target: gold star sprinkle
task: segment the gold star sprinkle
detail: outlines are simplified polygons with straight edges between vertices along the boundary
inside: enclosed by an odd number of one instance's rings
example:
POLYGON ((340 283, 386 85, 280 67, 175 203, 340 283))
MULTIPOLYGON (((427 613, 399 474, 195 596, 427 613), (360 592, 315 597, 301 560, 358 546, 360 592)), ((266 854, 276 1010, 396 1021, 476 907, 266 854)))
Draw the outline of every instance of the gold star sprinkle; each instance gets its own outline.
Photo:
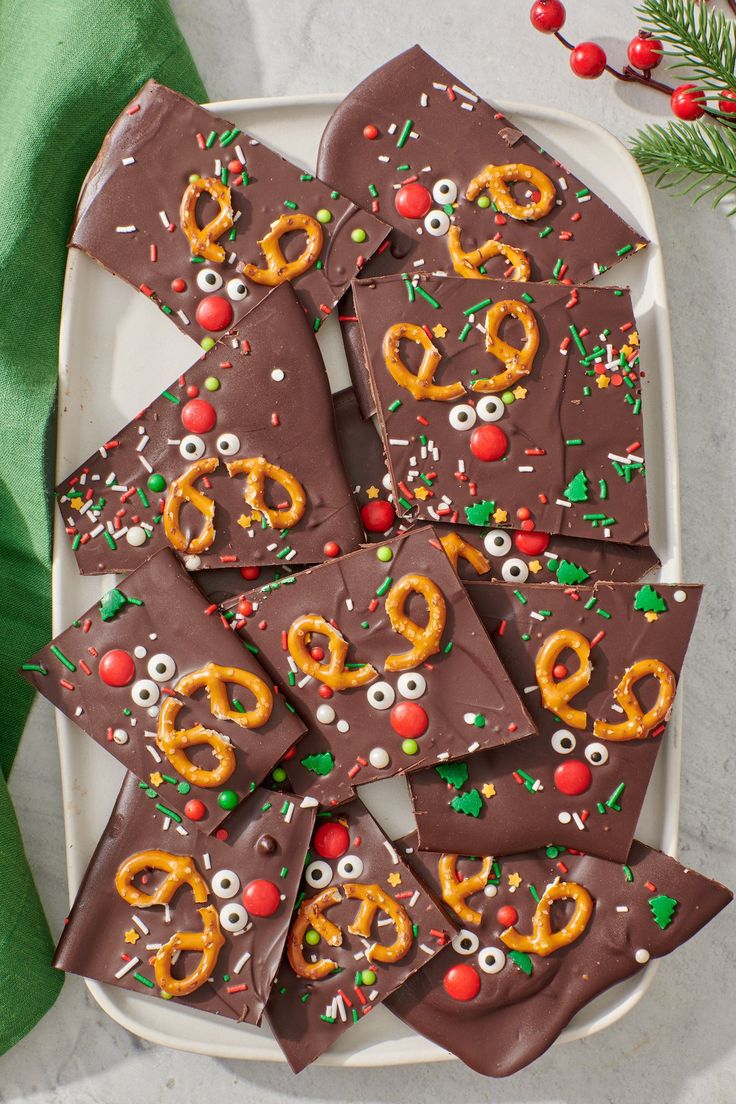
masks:
POLYGON ((638 331, 631 331, 628 335, 628 341, 631 345, 639 347, 640 340, 638 331))
POLYGON ((237 524, 245 529, 249 527, 251 523, 251 517, 244 514, 237 519, 237 524))
POLYGON ((610 382, 608 377, 604 375, 598 375, 596 379, 596 384, 599 389, 604 389, 608 387, 610 382))
POLYGON ((508 875, 508 884, 510 887, 517 888, 521 885, 522 881, 522 877, 517 871, 508 875))
POLYGON ((163 778, 160 772, 156 771, 149 775, 150 782, 152 786, 158 786, 162 785, 163 778))
POLYGON ((528 564, 529 571, 535 574, 542 570, 542 563, 538 560, 533 560, 528 564))
POLYGON ((401 877, 400 873, 396 872, 392 872, 387 876, 387 880, 390 885, 394 888, 401 884, 401 877))
POLYGON ((499 507, 495 509, 495 510, 492 516, 495 523, 498 524, 508 521, 508 515, 507 511, 499 507))
POLYGON ((482 792, 483 796, 489 799, 493 797, 496 793, 495 786, 491 783, 487 783, 482 786, 482 792))
POLYGON ((366 491, 367 498, 372 500, 378 498, 380 492, 379 488, 373 485, 368 487, 366 491))
POLYGON ((423 486, 419 486, 419 487, 415 489, 414 494, 415 498, 422 501, 426 500, 429 497, 430 493, 429 489, 423 486))
POLYGON ((70 507, 74 510, 78 511, 82 509, 83 503, 83 499, 77 496, 70 500, 70 507))
POLYGON ((523 400, 527 395, 527 389, 520 385, 518 385, 512 392, 514 396, 517 400, 523 400))
POLYGON ((140 934, 134 929, 131 929, 125 932, 124 937, 125 943, 135 945, 140 938, 140 934))
POLYGON ((645 618, 649 623, 654 622, 658 620, 658 614, 654 611, 645 611, 645 618))
POLYGON ((439 338, 443 338, 447 335, 448 331, 446 327, 443 324, 439 323, 434 326, 432 331, 435 337, 439 338))

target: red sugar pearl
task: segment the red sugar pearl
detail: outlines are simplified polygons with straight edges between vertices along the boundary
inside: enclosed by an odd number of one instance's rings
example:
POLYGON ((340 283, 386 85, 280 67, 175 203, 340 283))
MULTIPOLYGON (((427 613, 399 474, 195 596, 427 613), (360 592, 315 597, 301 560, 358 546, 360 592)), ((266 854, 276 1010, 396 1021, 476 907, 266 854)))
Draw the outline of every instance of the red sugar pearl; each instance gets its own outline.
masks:
POLYGON ((332 688, 325 684, 320 686, 318 693, 320 697, 326 700, 331 699, 333 695, 333 691, 332 688))
POLYGON ((104 654, 100 661, 98 670, 101 680, 107 685, 114 687, 125 687, 135 678, 135 663, 132 656, 127 652, 121 649, 113 649, 104 654))
POLYGON ((321 824, 315 832, 313 838, 313 847, 322 858, 337 859, 346 853, 350 845, 350 835, 344 825, 335 822, 321 824))
POLYGON ((199 388, 195 385, 189 385, 186 389, 186 393, 189 398, 194 398, 198 397, 199 393, 199 388))
POLYGON ((311 658, 320 663, 324 658, 325 654, 323 647, 316 645, 310 648, 310 652, 311 658))
POLYGON ((516 924, 518 920, 518 913, 515 907, 511 905, 504 905, 499 908, 497 912, 497 921, 503 928, 507 928, 516 924))
POLYGON ((222 331, 226 329, 231 325, 233 318, 233 309, 229 300, 221 296, 213 295, 201 300, 196 309, 196 321, 203 328, 211 332, 222 331))
POLYGON ((203 399, 195 398, 186 403, 182 409, 181 414, 182 423, 186 429, 193 433, 205 433, 210 431, 215 427, 217 419, 216 412, 212 404, 203 399))
POLYGON ((187 284, 185 280, 181 278, 177 278, 172 281, 171 286, 172 291, 176 293, 184 293, 187 289, 187 284))
POLYGON ((563 664, 556 664, 553 668, 552 672, 553 676, 556 680, 559 680, 567 678, 569 672, 567 667, 563 664))
POLYGON ((229 171, 236 174, 241 173, 244 167, 242 162, 238 159, 234 159, 229 161, 227 166, 229 171))
POLYGON ((374 140, 379 137, 379 132, 377 127, 373 124, 367 124, 363 129, 363 137, 368 140, 374 140))
POLYGON ((514 543, 518 551, 526 555, 534 556, 543 554, 546 550, 550 541, 550 535, 536 530, 532 532, 518 532, 514 534, 514 543))
POLYGON ((559 791, 570 796, 580 795, 588 789, 591 783, 592 773, 586 762, 575 759, 568 759, 556 768, 554 774, 554 784, 559 791))
POLYGON ((416 702, 408 701, 397 703, 392 709, 390 716, 390 723, 395 732, 403 738, 417 738, 425 733, 429 724, 429 719, 425 709, 416 702))
POLYGON ((501 460, 508 450, 508 438, 500 427, 493 423, 477 427, 472 433, 470 443, 470 450, 477 459, 488 462, 501 460))
POLYGON ((480 991, 480 978, 476 970, 468 964, 457 964, 449 969, 444 976, 443 983, 446 992, 454 999, 465 1002, 474 999, 480 991))
POLYGON ((250 914, 257 917, 267 917, 273 915, 277 910, 280 904, 280 893, 278 887, 271 881, 264 879, 256 879, 248 884, 245 888, 242 895, 243 904, 250 914))
POLYGON ((192 799, 185 804, 184 811, 187 818, 193 821, 199 821, 203 820, 207 812, 205 804, 199 799, 192 799))
POLYGON ((324 555, 329 558, 335 558, 339 556, 341 551, 339 545, 333 541, 329 541, 324 545, 323 550, 324 555))
POLYGON ((240 573, 243 578, 248 581, 255 581, 260 575, 260 568, 253 566, 248 566, 240 568, 240 573))

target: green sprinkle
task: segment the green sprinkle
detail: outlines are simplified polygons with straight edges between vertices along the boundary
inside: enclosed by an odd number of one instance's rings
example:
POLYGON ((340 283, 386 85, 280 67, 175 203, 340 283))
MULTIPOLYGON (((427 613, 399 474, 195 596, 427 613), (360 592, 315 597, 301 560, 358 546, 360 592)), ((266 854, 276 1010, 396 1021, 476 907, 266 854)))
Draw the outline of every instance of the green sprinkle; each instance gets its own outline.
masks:
POLYGON ((368 621, 364 621, 360 623, 360 627, 366 630, 370 628, 370 624, 368 621))
POLYGON ((634 878, 633 873, 628 865, 624 864, 622 868, 627 882, 633 882, 634 878))
POLYGON ((608 612, 601 608, 597 608, 596 612, 598 615, 607 620, 611 619, 612 615, 608 612))
POLYGON ((288 867, 284 866, 285 867, 282 867, 279 873, 279 877, 283 879, 287 876, 288 872, 288 867))
POLYGON ((540 238, 544 238, 554 231, 552 227, 547 227, 538 233, 540 238))
POLYGON ((605 803, 608 808, 613 808, 620 812, 619 800, 625 788, 625 782, 621 782, 616 788, 614 792, 605 803))
POLYGON ((392 576, 386 576, 386 577, 376 591, 376 596, 381 597, 391 588, 393 581, 392 576))
POLYGON ((388 407, 389 412, 394 413, 402 404, 401 400, 397 399, 391 403, 388 407))
POLYGON ((368 186, 368 191, 372 198, 378 198, 378 190, 375 185, 371 183, 368 186))
POLYGON ((335 1023, 335 1017, 332 1017, 325 1014, 321 1014, 320 1017, 321 1020, 328 1023, 335 1023))
POLYGON ((559 277, 563 264, 562 258, 558 258, 553 269, 553 275, 556 280, 559 277))
POLYGON ((147 987, 152 989, 155 988, 154 982, 144 976, 136 971, 133 975, 135 979, 147 987))
POLYGON ((40 664, 30 664, 24 664, 21 666, 21 670, 29 672, 34 672, 46 675, 48 674, 48 670, 40 664))
POLYGON ((292 552, 291 546, 287 545, 277 553, 277 558, 282 559, 288 555, 292 552))
POLYGON ((449 654, 452 650, 453 646, 453 642, 451 641, 445 646, 444 650, 444 654, 449 654))
POLYGON ((605 814, 606 812, 606 807, 603 803, 599 802, 597 804, 597 811, 601 814, 605 814))
POLYGON ((568 446, 579 446, 583 444, 583 439, 579 438, 575 438, 571 439, 566 439, 565 444, 568 446))
POLYGON ((635 415, 639 415, 641 408, 641 398, 636 398, 632 412, 635 415))
POLYGON ((532 896, 536 903, 539 903, 540 899, 538 892, 533 884, 530 884, 528 888, 532 896))
POLYGON ((404 280, 408 296, 409 302, 414 302, 415 298, 415 291, 414 286, 410 280, 406 276, 402 276, 403 281, 404 280))
POLYGON ((298 210, 298 204, 291 200, 287 200, 282 204, 286 207, 292 210, 298 210))
POLYGON ((468 321, 464 326, 462 330, 458 336, 458 340, 461 342, 465 341, 471 329, 471 325, 468 321))
POLYGON ((403 148, 411 132, 413 125, 413 120, 407 118, 397 141, 396 146, 399 149, 403 148))
POLYGON ((520 590, 514 590, 514 595, 519 601, 523 605, 527 605, 527 599, 520 590))
POLYGON ((317 333, 320 328, 322 320, 318 317, 314 319, 313 326, 313 332, 317 333))
POLYGON ((406 163, 401 165, 396 166, 396 171, 407 171, 411 168, 410 164, 406 163))
POLYGON ((309 991, 307 991, 300 996, 300 1001, 305 1004, 308 999, 309 999, 311 995, 309 991))
POLYGON ((569 330, 580 352, 585 356, 587 355, 586 349, 575 325, 570 323, 569 330))
POLYGON ((583 389, 583 392, 584 396, 589 397, 591 394, 591 390, 589 386, 585 385, 583 389))
POLYGON ((213 130, 208 136, 205 144, 207 149, 211 148, 217 138, 217 132, 213 130))
POLYGON ((259 648, 253 644, 249 642, 243 641, 245 648, 253 654, 257 656, 260 652, 259 648))
POLYGON ((621 248, 616 251, 616 255, 620 257, 626 254, 632 250, 633 246, 629 244, 621 248))
POLYGON ((436 309, 441 309, 441 304, 430 294, 424 290, 420 284, 417 284, 416 290, 420 295, 436 309))
POLYGON ((404 510, 408 511, 411 510, 411 503, 403 497, 400 497, 398 501, 404 510))
POLYGON ((477 303, 463 311, 463 315, 467 317, 491 305, 493 301, 489 297, 477 303))
POLYGON ((167 390, 162 391, 162 396, 166 398, 166 399, 174 404, 180 404, 180 401, 178 397, 172 394, 167 390))
POLYGON ((577 198, 581 198, 589 195, 591 193, 587 187, 583 187, 583 188, 575 193, 577 198))
POLYGON ((50 645, 50 652, 71 672, 75 672, 77 669, 76 665, 70 660, 64 654, 56 645, 50 645))
POLYGON ((529 304, 534 302, 533 298, 530 294, 525 292, 521 294, 520 298, 529 304))
POLYGON ((599 496, 602 500, 606 500, 608 497, 608 490, 607 483, 605 479, 601 478, 599 481, 599 496))
POLYGON ((263 812, 267 811, 272 807, 272 803, 271 802, 267 802, 260 808, 263 812))
POLYGON ((334 190, 330 193, 330 197, 332 200, 336 200, 340 198, 340 194, 338 191, 334 190))
POLYGON ((591 596, 585 604, 584 607, 586 610, 590 610, 595 606, 597 602, 597 597, 591 596))
POLYGON ((76 551, 79 547, 81 542, 81 534, 77 533, 74 538, 72 544, 72 551, 76 551))
POLYGON ((224 147, 229 144, 233 141, 240 135, 241 131, 237 128, 233 128, 232 130, 226 132, 226 135, 221 136, 220 145, 224 147))
POLYGON ((161 803, 157 803, 155 807, 160 812, 169 817, 177 823, 182 823, 182 817, 178 814, 161 803))
POLYGON ((104 530, 104 536, 111 550, 117 550, 117 545, 112 535, 106 530, 104 530))

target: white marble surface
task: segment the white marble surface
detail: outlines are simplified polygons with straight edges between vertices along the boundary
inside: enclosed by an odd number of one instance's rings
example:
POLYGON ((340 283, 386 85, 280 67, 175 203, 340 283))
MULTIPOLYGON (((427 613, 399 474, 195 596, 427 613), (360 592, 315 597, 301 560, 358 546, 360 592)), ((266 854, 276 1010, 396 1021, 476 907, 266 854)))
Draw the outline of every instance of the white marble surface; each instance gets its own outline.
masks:
MULTIPOLYGON (((731 1104, 736 1098, 736 1053, 732 1001, 736 986, 736 951, 733 914, 728 912, 661 966, 648 995, 628 1017, 600 1035, 553 1050, 522 1074, 492 1085, 455 1064, 371 1071, 306 1070, 297 1080, 282 1066, 219 1061, 155 1048, 127 1034, 100 1011, 79 979, 69 977, 56 1007, 26 1039, 0 1061, 0 1102, 138 1104, 185 1099, 316 1102, 353 1099, 358 1104, 415 1104, 428 1098, 549 1104, 681 1104, 731 1104)), ((654 200, 667 267, 677 378, 686 580, 708 584, 686 671, 680 858, 690 865, 736 886, 733 725, 729 705, 734 673, 734 453, 731 441, 734 419, 732 284, 736 278, 735 225, 703 205, 693 210, 683 200, 655 191, 654 200)), ((382 61, 417 41, 487 94, 555 105, 594 119, 621 137, 669 109, 663 96, 606 79, 581 82, 570 75, 565 54, 556 43, 533 32, 526 19, 531 0, 406 4, 375 0, 371 3, 219 0, 174 0, 174 8, 213 99, 346 89, 382 61)), ((67 905, 55 730, 51 708, 37 702, 10 782, 30 856, 54 935, 59 934, 67 905)), ((568 33, 574 39, 596 38, 620 62, 637 23, 628 0, 568 0, 568 33)))

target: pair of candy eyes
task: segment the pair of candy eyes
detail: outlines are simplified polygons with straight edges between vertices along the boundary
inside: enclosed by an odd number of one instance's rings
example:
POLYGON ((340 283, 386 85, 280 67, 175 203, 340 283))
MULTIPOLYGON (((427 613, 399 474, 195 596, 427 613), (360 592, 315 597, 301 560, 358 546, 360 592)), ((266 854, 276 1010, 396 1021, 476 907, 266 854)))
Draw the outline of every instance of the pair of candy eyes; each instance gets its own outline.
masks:
MULTIPOLYGON (((396 698, 396 693, 391 685, 387 682, 381 681, 370 686, 367 692, 368 702, 372 707, 378 710, 385 710, 391 708, 396 698)), ((422 697, 426 690, 426 681, 422 675, 414 672, 401 675, 398 680, 397 687, 399 695, 406 699, 413 700, 422 697)))
MULTIPOLYGON (((569 754, 576 749, 576 738, 569 730, 561 729, 555 732, 550 740, 554 751, 561 755, 569 754)), ((587 745, 584 749, 584 756, 592 766, 600 766, 606 763, 609 757, 608 750, 604 744, 599 742, 594 742, 587 745)))
MULTIPOLYGON (((447 234, 450 226, 450 219, 446 211, 438 209, 433 209, 426 216, 424 220, 424 227, 430 235, 439 237, 447 234)), ((447 178, 442 178, 435 183, 432 192, 432 197, 436 203, 446 205, 454 203, 457 198, 458 190, 454 182, 447 178)))
POLYGON ((501 419, 505 413, 505 405, 500 397, 493 395, 487 395, 482 398, 473 406, 464 403, 453 406, 449 413, 448 419, 452 428, 459 431, 466 431, 471 429, 475 424, 478 418, 485 422, 495 422, 501 419))
MULTIPOLYGON (((308 885, 316 889, 323 889, 332 883, 334 877, 333 870, 327 862, 320 860, 316 860, 308 865, 305 872, 305 877, 308 885)), ((337 866, 337 876, 342 879, 357 879, 362 875, 364 867, 361 859, 355 855, 348 854, 341 858, 337 866)))
MULTIPOLYGON (((182 439, 179 445, 179 451, 183 458, 194 461, 199 459, 205 454, 207 447, 204 441, 201 437, 191 434, 182 439)), ((240 440, 234 433, 223 433, 217 438, 216 445, 217 450, 221 455, 228 456, 236 455, 240 448, 240 440)))
POLYGON ((160 695, 160 688, 158 684, 169 682, 176 672, 176 664, 172 657, 165 653, 160 653, 151 657, 148 661, 147 668, 150 678, 136 681, 131 688, 132 700, 139 706, 153 706, 158 702, 160 695))
POLYGON ((239 893, 241 886, 240 880, 234 871, 227 869, 222 869, 214 874, 211 879, 211 888, 215 895, 230 902, 221 908, 219 917, 222 928, 232 934, 236 934, 244 930, 248 922, 248 913, 242 904, 231 900, 239 893))
MULTIPOLYGON (((197 275, 197 284, 201 291, 214 292, 220 290, 224 282, 222 276, 213 269, 201 269, 197 275)), ((236 277, 229 280, 226 286, 226 290, 230 299, 234 301, 242 301, 249 293, 244 281, 236 277)))
POLYGON ((506 961, 505 953, 499 948, 490 946, 479 949, 479 939, 476 933, 463 928, 452 940, 452 946, 456 953, 465 956, 469 956, 478 952, 478 964, 481 970, 488 974, 496 974, 504 968, 506 961))

